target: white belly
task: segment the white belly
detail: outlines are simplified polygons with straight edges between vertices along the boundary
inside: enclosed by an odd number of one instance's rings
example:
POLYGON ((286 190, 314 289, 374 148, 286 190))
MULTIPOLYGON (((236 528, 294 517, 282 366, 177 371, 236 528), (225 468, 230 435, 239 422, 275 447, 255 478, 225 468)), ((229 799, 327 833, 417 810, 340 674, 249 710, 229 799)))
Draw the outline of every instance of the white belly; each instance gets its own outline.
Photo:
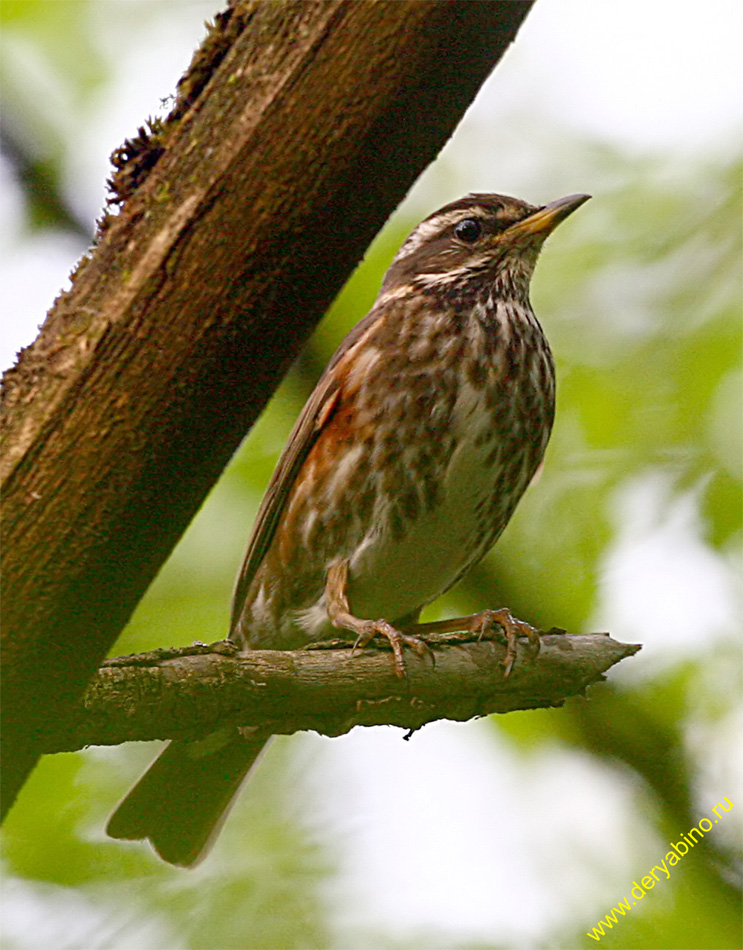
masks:
POLYGON ((396 540, 382 512, 350 562, 349 600, 352 611, 357 617, 398 619, 434 600, 454 582, 466 568, 481 557, 494 541, 503 525, 487 526, 484 532, 490 535, 482 551, 483 518, 492 501, 500 468, 500 461, 493 458, 497 435, 480 395, 465 385, 455 407, 452 430, 454 443, 437 504, 432 510, 422 511, 408 527, 403 537, 396 540))

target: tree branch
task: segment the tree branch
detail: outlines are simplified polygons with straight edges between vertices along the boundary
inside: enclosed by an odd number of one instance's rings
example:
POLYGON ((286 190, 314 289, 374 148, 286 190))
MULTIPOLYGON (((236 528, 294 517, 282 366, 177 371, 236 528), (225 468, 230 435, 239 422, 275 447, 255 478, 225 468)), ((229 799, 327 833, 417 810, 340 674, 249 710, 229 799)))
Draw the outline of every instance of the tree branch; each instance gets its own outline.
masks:
POLYGON ((512 40, 531 2, 289 0, 279 3, 236 0, 218 20, 184 83, 172 115, 115 153, 117 197, 125 202, 73 276, 72 289, 57 299, 36 341, 5 376, 0 420, 3 509, 3 812, 9 807, 44 745, 44 733, 66 716, 132 613, 139 600, 311 331, 388 215, 448 138, 480 86, 512 40))
POLYGON ((563 633, 544 635, 538 659, 529 658, 527 647, 519 643, 517 664, 507 679, 502 664, 505 648, 494 641, 473 642, 471 634, 426 637, 432 655, 406 654, 406 678, 396 677, 389 653, 369 648, 354 654, 333 642, 329 648, 298 651, 262 650, 238 654, 229 642, 118 658, 107 663, 96 675, 65 727, 46 739, 45 752, 71 751, 85 746, 167 738, 191 739, 202 737, 224 721, 263 728, 276 735, 310 729, 334 737, 358 725, 394 725, 414 730, 437 719, 466 720, 487 714, 562 705, 567 697, 583 693, 588 686, 603 679, 603 673, 620 660, 637 652, 640 646, 618 643, 605 634, 570 636, 563 633))

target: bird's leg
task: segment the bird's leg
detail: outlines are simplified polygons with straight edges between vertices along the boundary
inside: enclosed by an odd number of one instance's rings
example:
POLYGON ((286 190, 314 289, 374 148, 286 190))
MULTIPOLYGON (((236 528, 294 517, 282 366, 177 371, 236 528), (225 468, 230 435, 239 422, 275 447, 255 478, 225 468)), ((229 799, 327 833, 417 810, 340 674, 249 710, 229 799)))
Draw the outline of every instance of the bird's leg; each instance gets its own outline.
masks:
POLYGON ((538 632, 534 627, 514 617, 508 608, 490 609, 464 617, 426 623, 407 624, 404 628, 407 632, 422 635, 433 633, 449 633, 461 631, 468 631, 478 634, 478 641, 490 633, 495 623, 501 627, 506 640, 506 652, 503 662, 506 677, 510 674, 516 658, 516 643, 519 636, 527 636, 533 659, 539 654, 541 644, 538 632))
POLYGON ((348 560, 342 560, 333 564, 328 571, 325 590, 325 603, 329 619, 335 627, 351 631, 356 637, 353 649, 363 648, 376 636, 385 637, 390 643, 394 656, 395 669, 398 676, 402 677, 406 676, 403 652, 403 645, 411 647, 419 655, 423 656, 431 652, 429 647, 418 638, 402 633, 385 619, 373 620, 357 618, 351 613, 346 592, 348 577, 348 560))

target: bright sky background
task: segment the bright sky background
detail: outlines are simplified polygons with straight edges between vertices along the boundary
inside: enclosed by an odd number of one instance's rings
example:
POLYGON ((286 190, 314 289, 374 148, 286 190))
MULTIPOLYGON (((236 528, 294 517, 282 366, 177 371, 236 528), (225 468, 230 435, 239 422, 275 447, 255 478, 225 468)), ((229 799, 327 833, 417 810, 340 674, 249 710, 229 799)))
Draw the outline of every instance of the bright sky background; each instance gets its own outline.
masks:
MULTIPOLYGON (((497 750, 477 725, 436 724, 406 744, 384 730, 357 730, 341 744, 306 735, 306 759, 321 763, 307 781, 328 790, 326 812, 317 823, 335 821, 353 894, 334 896, 343 914, 367 922, 398 920, 402 933, 423 926, 485 940, 505 924, 521 947, 549 921, 558 926, 566 905, 577 897, 560 891, 561 867, 579 873, 583 851, 590 853, 601 839, 609 869, 603 886, 607 901, 617 900, 617 883, 633 879, 625 842, 633 836, 628 794, 606 775, 578 760, 519 761, 507 747, 497 750), (527 808, 533 819, 529 828, 510 819, 527 808), (522 895, 505 906, 499 896, 505 890, 522 895), (561 801, 559 826, 555 825, 552 801, 561 801), (500 841, 497 854, 487 851, 491 841, 500 841), (574 787, 582 789, 571 810, 574 787), (507 865, 511 882, 499 878, 507 865)), ((743 4, 738 0, 709 0, 704 4, 655 0, 538 0, 516 42, 464 120, 487 126, 496 141, 502 133, 503 149, 487 155, 461 156, 463 175, 472 174, 462 190, 515 191, 521 179, 513 145, 519 137, 518 116, 531 109, 548 119, 550 129, 602 139, 629 153, 705 154, 740 149, 743 4)), ((138 39, 137 48, 120 62, 117 91, 79 118, 83 126, 82 158, 68 176, 79 208, 90 221, 100 213, 110 153, 172 90, 202 32, 202 21, 218 7, 198 2, 172 15, 165 3, 162 23, 138 39)), ((15 350, 33 340, 35 330, 82 249, 75 240, 22 235, 22 211, 4 170, 0 206, 1 279, 4 290, 0 367, 11 364, 15 350)), ((692 537, 682 511, 667 533, 658 535, 654 560, 682 547, 677 536, 692 537)), ((618 559, 615 570, 634 570, 641 585, 643 567, 618 559)), ((648 859, 658 857, 652 841, 645 844, 648 859)), ((558 194, 520 195, 537 202, 558 194)), ((459 147, 457 136, 448 147, 453 161, 459 147)), ((569 177, 569 169, 555 169, 555 178, 569 177)), ((620 613, 628 606, 622 601, 611 608, 620 613)), ((428 210, 456 195, 443 195, 428 210)), ((711 567, 712 583, 723 582, 711 567)))

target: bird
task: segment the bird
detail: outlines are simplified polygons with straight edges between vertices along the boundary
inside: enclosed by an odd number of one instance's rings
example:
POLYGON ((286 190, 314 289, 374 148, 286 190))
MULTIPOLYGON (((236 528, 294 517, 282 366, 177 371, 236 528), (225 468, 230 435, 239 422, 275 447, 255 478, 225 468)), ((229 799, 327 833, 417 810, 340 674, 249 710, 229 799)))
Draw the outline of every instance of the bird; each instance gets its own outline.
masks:
MULTIPOLYGON (((514 664, 516 638, 525 635, 538 650, 538 632, 503 608, 432 624, 419 623, 421 610, 454 585, 493 547, 542 461, 554 421, 555 371, 550 347, 530 303, 528 287, 545 238, 591 196, 577 193, 540 206, 500 194, 472 193, 429 215, 412 231, 393 258, 371 310, 342 341, 298 417, 263 498, 234 593, 229 637, 244 649, 295 649, 349 631, 361 648, 377 636, 390 641, 395 674, 405 676, 405 648, 425 653, 425 631, 449 629, 483 632, 497 624, 506 636, 505 676, 514 664)), ((226 726, 198 741, 173 740, 114 812, 106 830, 113 839, 148 839, 164 861, 187 868, 199 862, 210 848, 238 791, 270 737, 259 728, 226 726)))

